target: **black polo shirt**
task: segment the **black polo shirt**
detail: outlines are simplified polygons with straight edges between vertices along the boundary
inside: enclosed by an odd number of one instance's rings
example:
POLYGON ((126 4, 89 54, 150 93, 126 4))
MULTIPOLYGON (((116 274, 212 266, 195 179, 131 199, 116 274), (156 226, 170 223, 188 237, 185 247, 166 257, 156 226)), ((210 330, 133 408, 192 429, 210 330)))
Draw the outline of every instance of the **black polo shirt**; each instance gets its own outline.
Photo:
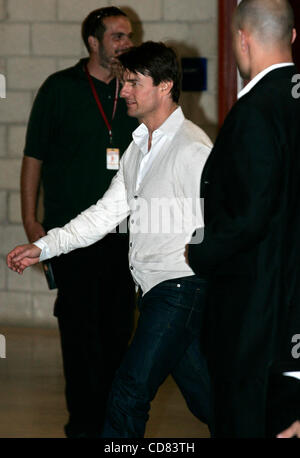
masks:
MULTIPOLYGON (((83 65, 86 60, 82 59, 76 66, 50 75, 41 87, 34 102, 28 125, 24 154, 43 161, 42 172, 42 177, 44 192, 44 226, 46 230, 63 225, 100 199, 107 189, 116 171, 106 169, 106 148, 110 146, 109 133, 92 93, 83 65)), ((132 132, 138 125, 137 119, 128 117, 125 101, 119 97, 115 118, 111 120, 113 109, 116 86, 116 80, 111 81, 108 85, 94 78, 94 84, 105 112, 110 123, 112 122, 113 146, 119 148, 122 155, 132 140, 132 132)))

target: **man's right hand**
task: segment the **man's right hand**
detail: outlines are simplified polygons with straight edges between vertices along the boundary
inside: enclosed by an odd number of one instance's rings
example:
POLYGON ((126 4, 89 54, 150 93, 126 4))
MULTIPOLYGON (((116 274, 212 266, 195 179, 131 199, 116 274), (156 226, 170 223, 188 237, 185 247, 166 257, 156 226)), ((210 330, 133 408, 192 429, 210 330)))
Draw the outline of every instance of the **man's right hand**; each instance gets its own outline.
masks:
POLYGON ((41 252, 41 249, 36 246, 32 244, 25 244, 27 245, 22 245, 15 248, 8 254, 6 259, 8 267, 12 270, 21 274, 22 274, 25 269, 26 268, 31 265, 38 263, 41 252))
POLYGON ((291 425, 288 429, 278 435, 277 434, 277 438, 290 438, 295 437, 300 438, 300 421, 297 421, 291 425))
POLYGON ((28 239, 30 243, 32 243, 36 241, 40 238, 46 235, 46 233, 43 227, 39 222, 35 221, 29 223, 28 222, 24 223, 24 228, 28 239))

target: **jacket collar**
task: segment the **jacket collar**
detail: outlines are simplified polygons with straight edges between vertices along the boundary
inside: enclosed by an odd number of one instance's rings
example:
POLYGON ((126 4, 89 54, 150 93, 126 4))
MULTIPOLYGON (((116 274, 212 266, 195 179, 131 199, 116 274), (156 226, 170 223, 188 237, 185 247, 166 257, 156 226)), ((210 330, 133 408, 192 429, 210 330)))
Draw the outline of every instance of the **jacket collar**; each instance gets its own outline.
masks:
POLYGON ((273 71, 281 68, 294 66, 294 63, 282 63, 278 64, 275 64, 265 69, 257 75, 240 91, 238 95, 238 99, 239 99, 248 93, 268 74, 273 71))

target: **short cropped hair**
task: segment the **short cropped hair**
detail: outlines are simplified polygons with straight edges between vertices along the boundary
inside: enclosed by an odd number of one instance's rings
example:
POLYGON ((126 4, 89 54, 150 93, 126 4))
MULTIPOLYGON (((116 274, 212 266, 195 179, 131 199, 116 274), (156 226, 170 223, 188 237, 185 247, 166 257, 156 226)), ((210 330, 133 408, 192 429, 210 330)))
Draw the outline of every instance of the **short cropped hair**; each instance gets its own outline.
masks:
POLYGON ((106 28, 102 20, 109 17, 118 16, 123 16, 128 17, 127 14, 120 9, 116 7, 102 7, 104 8, 97 9, 91 12, 85 19, 82 24, 81 32, 83 41, 89 53, 90 49, 88 41, 89 36, 95 37, 101 42, 103 38, 106 28))
POLYGON ((237 9, 235 15, 235 24, 238 29, 241 29, 247 25, 251 28, 264 43, 273 42, 279 44, 290 45, 294 26, 295 25, 294 12, 288 0, 242 0, 237 9))
POLYGON ((122 67, 122 72, 126 71, 126 70, 135 74, 140 73, 146 76, 150 76, 153 80, 153 85, 158 86, 161 82, 168 81, 173 81, 173 86, 171 92, 172 99, 176 103, 178 103, 180 95, 181 75, 179 65, 175 51, 161 42, 148 41, 139 46, 132 48, 118 57, 122 67))

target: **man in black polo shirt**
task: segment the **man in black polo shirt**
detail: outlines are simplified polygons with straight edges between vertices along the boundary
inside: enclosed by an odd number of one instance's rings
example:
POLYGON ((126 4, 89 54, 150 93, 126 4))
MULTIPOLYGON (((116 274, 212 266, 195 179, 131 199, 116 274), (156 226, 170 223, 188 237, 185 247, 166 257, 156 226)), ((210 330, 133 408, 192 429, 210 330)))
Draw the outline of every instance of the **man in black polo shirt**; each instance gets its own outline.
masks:
MULTIPOLYGON (((113 6, 96 10, 89 14, 82 25, 82 36, 89 53, 89 58, 83 59, 75 66, 51 75, 40 88, 32 109, 28 127, 21 177, 22 211, 23 223, 30 243, 37 240, 53 227, 61 226, 94 203, 104 194, 118 168, 119 159, 131 140, 131 133, 137 126, 137 121, 127 116, 127 109, 124 100, 119 98, 119 84, 114 76, 113 67, 118 55, 131 47, 131 24, 124 12, 113 6), (37 221, 36 212, 39 184, 42 179, 44 193, 44 219, 42 225, 37 221)), ((62 256, 51 261, 58 292, 54 313, 58 318, 66 383, 66 399, 70 419, 65 427, 66 437, 92 437, 101 429, 106 401, 114 374, 126 349, 133 328, 134 289, 128 266, 128 240, 126 234, 110 234, 103 240, 89 247, 62 256)))

